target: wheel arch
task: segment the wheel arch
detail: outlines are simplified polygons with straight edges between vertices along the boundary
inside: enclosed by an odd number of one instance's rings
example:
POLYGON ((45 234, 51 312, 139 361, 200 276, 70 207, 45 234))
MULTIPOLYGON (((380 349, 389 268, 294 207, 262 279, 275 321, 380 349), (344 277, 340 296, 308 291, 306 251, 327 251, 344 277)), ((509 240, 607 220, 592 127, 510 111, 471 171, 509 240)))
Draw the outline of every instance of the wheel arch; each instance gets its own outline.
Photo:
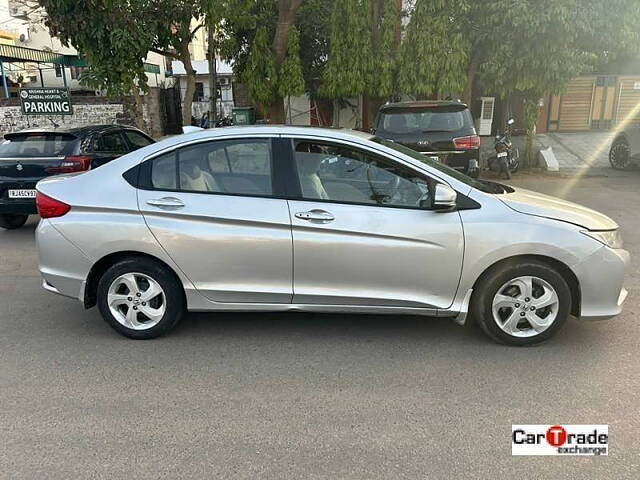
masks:
POLYGON ((95 262, 87 276, 84 294, 84 304, 85 308, 90 308, 96 305, 97 298, 97 288, 101 277, 111 266, 123 260, 135 258, 144 258, 152 261, 162 266, 175 277, 178 282, 182 287, 183 295, 186 297, 183 284, 179 276, 172 267, 162 260, 155 256, 146 253, 135 251, 120 251, 108 254, 95 262))
POLYGON ((473 288, 474 295, 477 290, 477 285, 485 279, 492 271, 505 265, 522 263, 528 260, 532 260, 544 263, 558 271, 567 283, 571 292, 572 302, 570 310, 571 314, 577 317, 580 317, 581 301, 581 292, 579 280, 569 266, 555 258, 543 255, 537 255, 526 254, 522 255, 517 255, 501 259, 497 261, 485 269, 474 283, 473 288))

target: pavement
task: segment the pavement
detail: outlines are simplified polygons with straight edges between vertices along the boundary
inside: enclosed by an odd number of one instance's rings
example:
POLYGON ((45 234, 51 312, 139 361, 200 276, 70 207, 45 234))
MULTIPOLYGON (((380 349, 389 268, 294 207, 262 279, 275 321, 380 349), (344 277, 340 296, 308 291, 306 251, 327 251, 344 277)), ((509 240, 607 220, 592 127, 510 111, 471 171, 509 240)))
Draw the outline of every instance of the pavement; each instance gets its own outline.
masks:
POLYGON ((627 281, 630 294, 623 314, 611 321, 591 323, 571 320, 553 340, 533 348, 511 348, 494 344, 474 329, 457 327, 452 321, 404 316, 366 316, 314 314, 191 314, 171 335, 152 341, 132 341, 119 336, 102 321, 96 309, 86 311, 76 302, 41 290, 33 235, 35 220, 19 231, 0 232, 0 479, 101 479, 320 478, 363 479, 465 478, 482 479, 639 479, 638 441, 640 437, 640 356, 638 352, 638 314, 640 310, 640 227, 636 214, 640 197, 640 172, 632 171, 623 176, 571 178, 519 175, 514 184, 562 196, 601 210, 619 222, 634 260, 627 281), (610 424, 610 455, 606 457, 511 457, 511 424, 610 424))
MULTIPOLYGON (((560 133, 555 132, 536 135, 534 145, 535 152, 551 147, 557 160, 560 172, 564 174, 579 175, 616 175, 610 166, 608 157, 610 146, 617 132, 594 132, 560 133)), ((486 165, 486 159, 495 154, 493 137, 482 137, 481 156, 484 165, 486 165)), ((513 136, 512 140, 515 146, 519 149, 521 157, 525 154, 526 136, 513 136)))

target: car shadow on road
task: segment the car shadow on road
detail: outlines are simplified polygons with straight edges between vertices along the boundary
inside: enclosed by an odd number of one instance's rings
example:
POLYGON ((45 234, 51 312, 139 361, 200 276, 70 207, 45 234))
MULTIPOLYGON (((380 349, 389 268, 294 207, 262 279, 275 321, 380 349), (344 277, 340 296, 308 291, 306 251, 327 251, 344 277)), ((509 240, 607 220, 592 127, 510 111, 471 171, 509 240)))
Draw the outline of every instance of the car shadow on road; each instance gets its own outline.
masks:
MULTIPOLYGON (((223 313, 189 313, 179 326, 169 335, 181 338, 224 338, 228 339, 257 338, 267 341, 289 340, 292 338, 334 340, 343 343, 353 341, 422 343, 426 346, 436 344, 459 348, 462 347, 496 345, 474 324, 462 326, 455 324, 452 319, 404 315, 372 315, 287 312, 283 313, 264 312, 256 313, 223 313)), ((559 343, 567 345, 581 343, 598 342, 597 337, 601 334, 600 329, 571 318, 564 329, 552 340, 544 344, 559 343)))

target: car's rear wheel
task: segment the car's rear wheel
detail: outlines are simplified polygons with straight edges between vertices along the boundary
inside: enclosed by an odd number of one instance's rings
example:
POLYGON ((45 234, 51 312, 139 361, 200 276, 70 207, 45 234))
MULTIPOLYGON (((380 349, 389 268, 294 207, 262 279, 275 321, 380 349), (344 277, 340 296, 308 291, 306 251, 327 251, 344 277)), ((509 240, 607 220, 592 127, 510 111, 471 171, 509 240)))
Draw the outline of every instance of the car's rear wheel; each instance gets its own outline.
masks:
POLYGON ((632 164, 630 148, 628 144, 625 140, 621 139, 615 141, 612 146, 609 153, 609 160, 612 168, 620 170, 624 170, 629 168, 632 164))
POLYGON ((157 337, 166 333, 173 328, 181 319, 185 310, 184 294, 179 280, 165 267, 147 258, 133 258, 116 263, 103 274, 98 284, 97 301, 99 309, 104 319, 117 331, 123 335, 136 339, 148 339, 157 337))
POLYGON ((485 333, 494 340, 500 343, 519 346, 531 345, 551 338, 565 323, 570 313, 572 300, 570 288, 561 274, 545 263, 534 260, 527 260, 521 263, 503 264, 491 270, 482 278, 474 291, 471 308, 472 315, 485 333))
POLYGON ((0 228, 11 230, 12 229, 16 229, 22 227, 26 223, 28 219, 28 215, 12 214, 0 214, 0 228))

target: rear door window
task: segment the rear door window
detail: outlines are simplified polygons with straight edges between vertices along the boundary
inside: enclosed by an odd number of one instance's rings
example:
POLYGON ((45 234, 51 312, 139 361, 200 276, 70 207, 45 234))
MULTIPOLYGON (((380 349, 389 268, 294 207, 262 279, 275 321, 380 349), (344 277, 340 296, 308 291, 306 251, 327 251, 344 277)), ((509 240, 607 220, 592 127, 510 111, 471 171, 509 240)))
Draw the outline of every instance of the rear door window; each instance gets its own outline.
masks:
POLYGON ((51 134, 19 134, 17 135, 7 135, 8 138, 3 141, 0 145, 0 158, 23 157, 57 157, 71 154, 77 137, 71 135, 51 134))
POLYGON ((257 139, 232 140, 207 142, 179 149, 175 152, 157 157, 151 163, 151 184, 154 189, 202 193, 212 193, 253 196, 269 196, 273 194, 271 166, 272 161, 270 140, 257 139))
POLYGON ((124 133, 127 139, 134 150, 147 146, 155 142, 154 141, 142 134, 138 132, 131 130, 125 130, 124 133))
POLYGON ((93 151, 96 153, 110 153, 123 154, 128 152, 128 148, 122 135, 118 132, 113 132, 100 135, 94 140, 93 151))

